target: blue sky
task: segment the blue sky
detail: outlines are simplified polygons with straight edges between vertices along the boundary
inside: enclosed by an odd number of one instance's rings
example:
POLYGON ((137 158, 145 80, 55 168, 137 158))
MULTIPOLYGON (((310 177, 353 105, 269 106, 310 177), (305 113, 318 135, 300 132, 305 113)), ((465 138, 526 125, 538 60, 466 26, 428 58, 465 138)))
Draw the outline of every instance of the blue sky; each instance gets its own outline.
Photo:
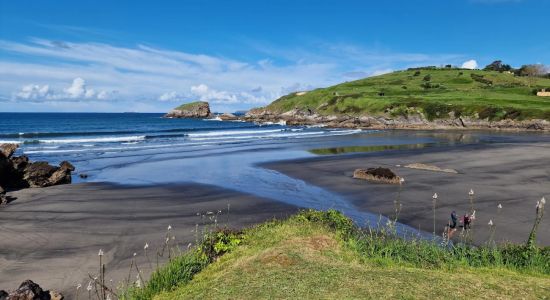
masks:
POLYGON ((289 92, 316 88, 414 66, 447 64, 476 66, 483 66, 498 58, 514 66, 528 63, 550 63, 550 33, 548 22, 550 1, 540 0, 354 1, 147 1, 16 1, 0 0, 0 111, 165 111, 183 102, 207 99, 216 111, 233 111, 264 105, 289 92))

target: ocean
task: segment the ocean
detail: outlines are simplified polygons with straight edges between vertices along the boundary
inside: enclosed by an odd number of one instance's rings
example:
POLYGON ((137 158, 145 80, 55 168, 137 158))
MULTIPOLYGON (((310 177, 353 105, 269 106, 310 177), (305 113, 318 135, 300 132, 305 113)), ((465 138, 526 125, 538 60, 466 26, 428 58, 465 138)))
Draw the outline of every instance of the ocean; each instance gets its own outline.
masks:
POLYGON ((283 124, 258 124, 246 122, 221 121, 217 119, 164 119, 161 114, 127 113, 0 113, 0 143, 18 143, 20 147, 16 155, 26 155, 33 161, 45 161, 56 164, 66 159, 76 166, 72 183, 87 182, 104 182, 126 185, 159 185, 189 183, 212 185, 298 206, 319 209, 335 208, 361 223, 376 222, 379 216, 356 208, 344 197, 327 190, 262 166, 266 163, 287 160, 311 158, 319 155, 395 149, 432 147, 457 143, 476 142, 476 135, 460 134, 442 134, 427 132, 365 130, 357 129, 334 129, 315 126, 287 126, 283 124))

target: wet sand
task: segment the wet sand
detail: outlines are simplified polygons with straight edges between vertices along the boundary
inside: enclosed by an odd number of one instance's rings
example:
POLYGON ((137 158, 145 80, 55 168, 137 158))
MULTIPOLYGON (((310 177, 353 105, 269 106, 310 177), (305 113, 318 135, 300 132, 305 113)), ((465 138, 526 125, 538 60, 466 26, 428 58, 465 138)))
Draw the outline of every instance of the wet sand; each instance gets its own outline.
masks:
MULTIPOLYGON (((395 150, 382 152, 340 155, 265 164, 263 166, 326 189, 344 196, 359 209, 388 216, 394 216, 394 204, 399 188, 395 185, 368 182, 351 178, 355 169, 381 166, 390 168, 406 180, 401 193, 402 210, 398 221, 428 232, 433 232, 432 196, 436 191, 439 196, 436 209, 436 234, 441 234, 450 217, 450 213, 455 209, 459 217, 469 211, 469 198, 468 193, 472 188, 475 192, 474 204, 477 218, 474 224, 474 235, 476 243, 484 243, 489 237, 489 219, 496 225, 495 238, 498 242, 510 241, 516 243, 525 243, 534 222, 536 202, 544 196, 550 200, 550 143, 512 143, 508 144, 484 144, 431 148, 416 150, 395 150), (411 163, 432 164, 442 168, 449 168, 457 170, 458 174, 438 172, 400 167, 411 163), (503 208, 498 214, 497 207, 500 202, 503 208)), ((550 246, 550 219, 548 212, 539 227, 538 240, 539 245, 550 246)))
POLYGON ((198 223, 200 232, 213 222, 196 214, 222 210, 222 215, 217 219, 220 226, 240 228, 274 218, 284 217, 297 211, 296 207, 212 186, 190 184, 165 186, 133 187, 104 184, 75 184, 39 189, 28 189, 10 193, 16 200, 0 210, 0 289, 13 290, 24 280, 31 279, 46 289, 58 290, 73 298, 76 285, 81 282, 83 293, 88 282, 88 274, 98 274, 98 251, 103 248, 108 280, 113 279, 115 283, 127 278, 133 252, 137 253, 138 264, 145 273, 150 272, 143 248, 146 242, 150 244, 149 257, 155 266, 155 251, 164 241, 167 226, 171 225, 180 248, 184 249, 196 240, 194 229, 198 223))

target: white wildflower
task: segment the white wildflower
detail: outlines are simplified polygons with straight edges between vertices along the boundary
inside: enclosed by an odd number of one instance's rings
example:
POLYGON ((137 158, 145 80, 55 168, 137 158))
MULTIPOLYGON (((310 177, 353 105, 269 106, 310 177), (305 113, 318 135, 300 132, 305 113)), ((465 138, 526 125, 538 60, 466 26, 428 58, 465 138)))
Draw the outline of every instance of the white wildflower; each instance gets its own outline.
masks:
POLYGON ((400 179, 400 184, 402 184, 406 181, 405 180, 402 176, 400 179))
POLYGON ((98 256, 103 256, 104 254, 103 250, 101 248, 98 253, 98 256))
POLYGON ((89 281, 89 282, 86 288, 87 291, 91 291, 92 289, 92 281, 89 281))
POLYGON ((147 242, 144 246, 144 250, 148 249, 149 247, 148 243, 147 242))
POLYGON ((172 226, 170 225, 168 225, 167 229, 169 232, 172 228, 172 226))
POLYGON ((493 219, 489 220, 488 224, 489 226, 493 226, 493 221, 491 220, 493 219))
POLYGON ((137 253, 134 253, 133 255, 134 257, 137 256, 137 253))
POLYGON ((189 243, 187 246, 188 250, 190 247, 191 249, 192 243, 189 243))
POLYGON ((438 198, 438 194, 437 193, 433 193, 435 194, 431 197, 434 199, 437 199, 438 198))
POLYGON ((77 291, 78 290, 83 286, 79 283, 77 286, 76 286, 77 291))
POLYGON ((474 191, 472 188, 469 192, 469 195, 472 196, 474 195, 474 191))
POLYGON ((542 197, 542 200, 541 198, 540 202, 543 206, 546 202, 546 201, 545 197, 542 197))
POLYGON ((502 209, 502 205, 499 203, 497 207, 499 208, 497 209, 502 209))

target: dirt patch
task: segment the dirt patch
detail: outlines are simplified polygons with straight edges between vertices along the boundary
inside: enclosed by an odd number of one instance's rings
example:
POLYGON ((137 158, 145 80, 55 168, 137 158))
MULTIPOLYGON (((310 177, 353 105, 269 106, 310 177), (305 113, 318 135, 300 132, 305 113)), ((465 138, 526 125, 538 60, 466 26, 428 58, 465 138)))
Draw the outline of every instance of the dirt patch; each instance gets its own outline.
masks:
POLYGON ((286 254, 279 251, 275 251, 277 252, 270 252, 266 253, 259 257, 262 264, 268 265, 272 265, 275 264, 280 266, 287 267, 293 265, 297 263, 296 259, 290 257, 286 254))
POLYGON ((321 251, 327 249, 335 249, 336 247, 336 241, 330 237, 321 235, 322 236, 317 236, 313 237, 306 241, 308 246, 312 249, 314 250, 321 251))

